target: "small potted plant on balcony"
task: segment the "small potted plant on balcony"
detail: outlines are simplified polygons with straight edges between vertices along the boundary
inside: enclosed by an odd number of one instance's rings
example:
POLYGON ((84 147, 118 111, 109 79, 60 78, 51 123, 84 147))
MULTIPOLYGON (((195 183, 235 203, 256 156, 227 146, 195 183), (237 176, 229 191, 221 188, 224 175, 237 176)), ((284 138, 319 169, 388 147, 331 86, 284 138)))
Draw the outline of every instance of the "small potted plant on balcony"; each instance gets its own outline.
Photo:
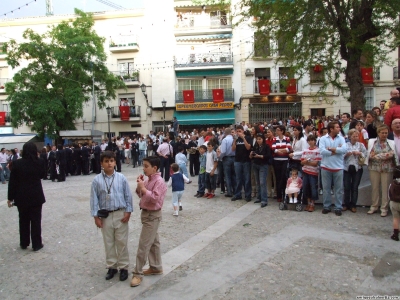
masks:
POLYGON ((137 71, 135 71, 131 73, 131 80, 134 81, 138 81, 139 76, 139 72, 137 71))

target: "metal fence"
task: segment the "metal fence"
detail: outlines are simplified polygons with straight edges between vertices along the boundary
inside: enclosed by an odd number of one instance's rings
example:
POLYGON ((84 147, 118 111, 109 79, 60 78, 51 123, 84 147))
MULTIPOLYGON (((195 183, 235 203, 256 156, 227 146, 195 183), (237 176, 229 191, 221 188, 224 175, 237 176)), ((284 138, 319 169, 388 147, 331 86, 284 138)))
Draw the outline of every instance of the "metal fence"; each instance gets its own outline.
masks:
MULTIPOLYGON (((207 89, 203 90, 194 90, 194 101, 197 102, 213 102, 213 89, 207 89)), ((224 91, 224 101, 234 101, 234 89, 223 89, 224 91)), ((178 103, 182 103, 184 102, 182 90, 180 91, 176 91, 175 96, 175 102, 178 103)))
POLYGON ((175 58, 175 67, 199 67, 210 66, 225 65, 229 65, 233 64, 233 58, 231 52, 208 52, 206 53, 196 53, 186 54, 179 56, 175 58))
MULTIPOLYGON (((140 108, 142 107, 135 105, 137 106, 129 106, 130 116, 129 114, 130 119, 132 117, 140 117, 141 115, 140 108)), ((111 114, 111 118, 119 118, 121 117, 120 110, 120 106, 115 106, 110 108, 112 108, 111 114)))
MULTIPOLYGON (((290 79, 269 79, 270 81, 270 92, 273 93, 286 93, 289 83, 290 79)), ((254 89, 253 89, 256 94, 260 93, 259 90, 258 79, 255 79, 253 83, 255 83, 253 85, 254 89)), ((296 91, 298 91, 298 82, 296 79, 296 91)))
POLYGON ((293 116, 297 117, 302 115, 302 103, 269 103, 267 104, 251 104, 249 108, 249 118, 250 123, 261 122, 268 122, 273 119, 282 120, 286 120, 289 116, 293 116))

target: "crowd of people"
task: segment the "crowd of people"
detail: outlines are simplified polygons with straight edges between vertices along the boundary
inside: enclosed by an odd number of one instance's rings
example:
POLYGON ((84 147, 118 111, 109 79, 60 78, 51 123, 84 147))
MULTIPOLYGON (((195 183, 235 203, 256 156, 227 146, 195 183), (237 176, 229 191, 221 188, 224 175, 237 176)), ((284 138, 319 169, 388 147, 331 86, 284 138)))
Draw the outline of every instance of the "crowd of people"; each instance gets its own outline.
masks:
POLYGON ((214 199, 219 188, 221 195, 233 201, 244 200, 248 202, 253 201, 265 208, 272 199, 285 204, 304 204, 306 212, 315 212, 315 203, 322 194, 322 214, 329 214, 333 210, 336 216, 341 216, 344 211, 357 212, 358 190, 364 171, 368 171, 372 187, 371 204, 367 214, 372 215, 380 210, 381 217, 386 217, 390 209, 393 216, 393 233, 390 238, 399 242, 400 200, 400 98, 397 90, 391 92, 392 99, 364 113, 360 108, 339 116, 301 117, 290 117, 286 120, 273 120, 251 124, 243 122, 231 126, 188 130, 179 130, 179 122, 175 118, 168 131, 142 135, 115 137, 100 144, 96 142, 43 148, 39 156, 34 144, 28 142, 24 147, 20 163, 18 149, 11 150, 9 155, 3 147, 0 154, 1 180, 10 177, 8 206, 18 205, 20 216, 20 247, 25 250, 29 244, 29 225, 31 221, 33 250, 38 251, 43 247, 40 234, 41 206, 45 202, 40 179, 47 179, 49 172, 51 181, 64 181, 67 175, 89 175, 91 170, 97 174, 92 182, 90 207, 96 226, 102 229, 108 271, 105 279, 111 279, 120 269, 120 281, 126 280, 128 276, 129 255, 126 246, 129 232, 128 221, 133 210, 132 195, 126 178, 121 173, 121 165, 142 166, 144 175, 138 175, 136 193, 140 200, 142 228, 131 286, 139 286, 144 275, 158 275, 163 274, 158 229, 161 219, 161 211, 168 186, 172 188, 173 215, 177 217, 182 209, 182 198, 185 183, 190 184, 197 175, 198 187, 195 198, 214 199), (38 189, 38 196, 33 209, 23 196, 21 184, 38 189), (147 269, 142 269, 148 259, 151 266, 147 269))

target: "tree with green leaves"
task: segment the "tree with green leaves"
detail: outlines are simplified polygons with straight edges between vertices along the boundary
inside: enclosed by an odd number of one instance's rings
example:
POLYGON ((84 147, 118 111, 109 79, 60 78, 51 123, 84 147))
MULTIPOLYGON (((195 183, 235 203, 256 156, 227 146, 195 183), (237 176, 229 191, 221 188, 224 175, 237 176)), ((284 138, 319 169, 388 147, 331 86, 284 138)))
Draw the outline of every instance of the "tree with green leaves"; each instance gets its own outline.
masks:
POLYGON ((24 42, 11 41, 3 45, 3 51, 7 52, 7 63, 13 68, 19 68, 12 81, 7 83, 5 87, 10 102, 12 127, 16 127, 33 122, 32 128, 40 137, 46 134, 52 138, 59 139, 59 130, 75 130, 74 120, 83 116, 83 104, 91 100, 93 86, 97 105, 101 110, 105 105, 105 101, 115 99, 116 95, 116 89, 126 87, 123 81, 109 71, 105 64, 106 56, 103 45, 105 40, 93 30, 94 20, 92 15, 75 9, 76 18, 62 22, 55 26, 50 27, 48 32, 39 35, 29 28, 23 34, 24 42))
POLYGON ((324 72, 322 77, 323 81, 319 93, 323 94, 329 85, 350 94, 351 108, 365 108, 364 86, 360 67, 378 67, 389 62, 389 53, 394 51, 400 44, 400 27, 399 23, 400 7, 400 0, 241 0, 232 8, 238 24, 251 20, 256 29, 257 35, 257 43, 269 48, 267 52, 272 56, 277 56, 277 62, 291 68, 292 73, 301 78, 316 65, 322 66, 324 72), (347 85, 343 85, 338 78, 344 72, 347 85), (341 59, 347 62, 344 66, 339 66, 336 62, 341 59), (271 39, 277 42, 277 47, 269 47, 271 39))

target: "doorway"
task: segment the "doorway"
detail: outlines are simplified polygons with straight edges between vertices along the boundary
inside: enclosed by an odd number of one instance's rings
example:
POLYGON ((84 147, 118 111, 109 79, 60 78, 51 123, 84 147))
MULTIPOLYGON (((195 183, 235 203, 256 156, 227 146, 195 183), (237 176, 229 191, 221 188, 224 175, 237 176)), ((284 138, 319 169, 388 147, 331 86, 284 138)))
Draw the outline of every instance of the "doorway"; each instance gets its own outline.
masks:
POLYGON ((319 117, 326 116, 326 109, 322 108, 313 108, 311 109, 310 110, 310 114, 313 118, 313 116, 319 117))

